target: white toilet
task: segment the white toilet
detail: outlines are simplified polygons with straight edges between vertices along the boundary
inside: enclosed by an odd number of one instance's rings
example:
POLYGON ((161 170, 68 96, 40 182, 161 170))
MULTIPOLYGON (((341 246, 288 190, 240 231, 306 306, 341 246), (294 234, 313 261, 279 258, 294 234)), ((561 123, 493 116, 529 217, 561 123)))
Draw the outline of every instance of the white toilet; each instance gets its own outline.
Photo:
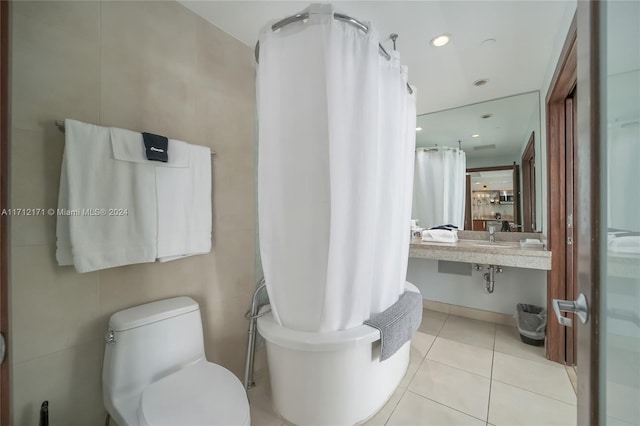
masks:
POLYGON ((138 306, 115 313, 110 317, 103 369, 103 390, 105 407, 113 419, 121 426, 153 425, 244 426, 250 424, 250 410, 246 393, 239 379, 225 368, 207 361, 204 354, 203 333, 199 306, 193 299, 186 297, 177 297, 138 306))

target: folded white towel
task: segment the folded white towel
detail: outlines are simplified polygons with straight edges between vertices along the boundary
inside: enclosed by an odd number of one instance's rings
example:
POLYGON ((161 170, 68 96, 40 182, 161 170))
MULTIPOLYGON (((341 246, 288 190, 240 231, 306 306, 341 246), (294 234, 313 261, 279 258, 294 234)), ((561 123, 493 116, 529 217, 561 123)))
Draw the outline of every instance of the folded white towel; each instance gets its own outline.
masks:
POLYGON ((628 254, 640 254, 640 236, 631 236, 611 237, 611 234, 608 239, 608 251, 615 253, 628 254))
POLYGON ((422 232, 422 241, 429 242, 442 242, 453 243, 458 241, 457 231, 453 230, 433 229, 429 229, 422 232))
POLYGON ((134 161, 114 160, 110 129, 67 119, 65 123, 65 148, 62 168, 58 207, 69 211, 73 215, 57 214, 57 248, 56 255, 59 265, 74 265, 78 272, 86 272, 129 264, 152 262, 157 258, 157 228, 155 180, 155 166, 148 164, 141 164, 134 161), (126 215, 118 215, 124 211, 126 215))
POLYGON ((186 144, 184 142, 169 140, 168 149, 167 151, 169 155, 167 162, 154 161, 150 162, 146 157, 142 133, 118 128, 110 128, 111 141, 114 159, 139 163, 147 165, 151 164, 156 167, 177 167, 184 168, 189 167, 189 150, 183 149, 177 149, 176 143, 186 144))
POLYGON ((156 167, 156 182, 158 225, 158 260, 162 262, 173 260, 192 255, 211 252, 212 211, 211 200, 211 150, 206 147, 188 144, 184 142, 175 140, 169 140, 169 163, 173 156, 189 159, 188 168, 156 167))

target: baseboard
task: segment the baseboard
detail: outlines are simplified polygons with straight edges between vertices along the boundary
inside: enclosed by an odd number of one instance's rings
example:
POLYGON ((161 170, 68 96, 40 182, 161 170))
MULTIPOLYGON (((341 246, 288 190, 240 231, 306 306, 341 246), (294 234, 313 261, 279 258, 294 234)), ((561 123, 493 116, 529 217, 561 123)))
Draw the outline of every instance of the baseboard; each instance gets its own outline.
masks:
POLYGON ((423 308, 432 310, 444 313, 456 315, 479 320, 512 326, 516 326, 515 318, 511 315, 494 312, 445 303, 431 300, 423 299, 423 308))

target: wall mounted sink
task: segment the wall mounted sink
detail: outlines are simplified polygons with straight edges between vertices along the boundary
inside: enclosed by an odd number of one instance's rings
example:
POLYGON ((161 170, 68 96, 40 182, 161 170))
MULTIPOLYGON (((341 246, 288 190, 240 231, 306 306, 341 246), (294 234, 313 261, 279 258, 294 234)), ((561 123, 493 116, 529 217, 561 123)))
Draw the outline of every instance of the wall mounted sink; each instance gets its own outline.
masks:
MULTIPOLYGON (((551 270, 551 252, 539 247, 534 248, 522 247, 519 241, 502 241, 492 243, 484 239, 460 239, 456 243, 424 242, 415 238, 411 243, 409 257, 460 262, 523 268, 547 270, 551 270)), ((518 235, 519 239, 525 235, 518 235)))

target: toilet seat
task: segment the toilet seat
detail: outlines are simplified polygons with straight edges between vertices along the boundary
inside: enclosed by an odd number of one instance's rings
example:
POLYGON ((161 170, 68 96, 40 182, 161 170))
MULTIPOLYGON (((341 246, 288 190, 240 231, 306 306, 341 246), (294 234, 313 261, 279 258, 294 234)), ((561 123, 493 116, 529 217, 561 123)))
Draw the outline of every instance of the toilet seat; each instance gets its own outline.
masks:
POLYGON ((250 424, 250 414, 249 405, 245 391, 241 383, 236 376, 228 370, 218 365, 202 360, 190 366, 180 370, 153 383, 143 391, 138 412, 138 418, 141 425, 194 426, 229 426, 234 425, 244 426, 250 424))

